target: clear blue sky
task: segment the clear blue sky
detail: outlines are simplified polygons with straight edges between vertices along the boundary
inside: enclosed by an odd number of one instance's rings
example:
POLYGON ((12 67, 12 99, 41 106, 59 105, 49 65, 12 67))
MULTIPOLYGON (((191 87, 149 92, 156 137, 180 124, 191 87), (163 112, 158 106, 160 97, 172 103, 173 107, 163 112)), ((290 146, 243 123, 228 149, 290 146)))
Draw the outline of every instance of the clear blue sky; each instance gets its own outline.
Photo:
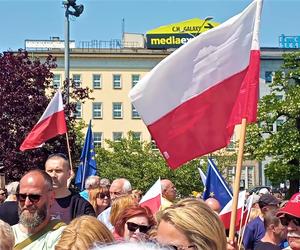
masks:
MULTIPOLYGON (((145 34, 149 30, 153 29, 162 25, 178 22, 192 18, 198 18, 203 19, 207 16, 213 16, 215 22, 223 22, 232 16, 242 11, 252 0, 77 0, 77 4, 83 4, 85 9, 82 15, 78 18, 71 18, 70 25, 71 27, 70 38, 75 40, 78 45, 80 41, 121 39, 122 19, 125 18, 125 32, 145 34)), ((64 9, 62 4, 62 0, 0 0, 0 30, 1 34, 0 39, 0 52, 9 49, 15 50, 19 48, 24 48, 24 39, 49 39, 50 37, 57 36, 64 40, 64 9)), ((278 38, 280 34, 291 35, 300 35, 300 20, 299 16, 300 6, 300 0, 265 0, 262 13, 261 34, 261 46, 268 47, 278 47, 278 38)))

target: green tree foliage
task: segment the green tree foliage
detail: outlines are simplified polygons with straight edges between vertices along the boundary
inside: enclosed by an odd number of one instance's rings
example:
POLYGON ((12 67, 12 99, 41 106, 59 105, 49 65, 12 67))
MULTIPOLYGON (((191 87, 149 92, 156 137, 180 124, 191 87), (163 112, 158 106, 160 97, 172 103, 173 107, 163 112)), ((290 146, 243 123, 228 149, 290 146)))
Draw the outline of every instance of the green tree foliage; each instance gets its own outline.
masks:
POLYGON ((299 189, 299 183, 300 173, 299 169, 300 157, 300 69, 300 53, 291 53, 282 55, 284 60, 281 70, 275 72, 274 80, 270 87, 271 91, 269 95, 262 97, 259 103, 258 118, 258 123, 247 127, 246 151, 249 158, 260 160, 269 159, 265 172, 267 176, 273 184, 278 184, 286 180, 290 180, 290 194, 297 192, 299 189))
POLYGON ((156 150, 152 150, 152 146, 151 143, 141 142, 132 138, 132 133, 129 133, 127 138, 121 139, 121 141, 117 142, 107 140, 108 149, 100 148, 100 147, 96 149, 96 154, 97 166, 100 176, 108 178, 112 180, 116 178, 123 177, 127 178, 132 184, 135 189, 139 189, 145 192, 150 188, 159 177, 162 179, 165 178, 172 180, 181 196, 184 197, 191 195, 192 191, 201 191, 203 188, 197 167, 199 166, 199 160, 192 161, 176 170, 170 170, 160 153, 156 150))
MULTIPOLYGON (((22 152, 18 149, 27 135, 40 118, 50 101, 55 91, 52 85, 53 72, 50 71, 56 67, 55 57, 49 56, 42 62, 36 58, 32 58, 24 49, 17 52, 8 52, 0 53, 0 151, 0 160, 4 166, 3 172, 5 173, 7 181, 18 180, 26 171, 36 168, 43 168, 45 160, 49 154, 56 152, 68 153, 65 136, 59 136, 48 141, 43 147, 22 152)), ((73 160, 79 159, 80 151, 79 143, 76 143, 78 136, 78 131, 81 125, 77 125, 75 117, 72 115, 75 111, 76 101, 81 101, 89 97, 90 89, 74 88, 74 83, 71 83, 70 97, 72 101, 64 108, 66 113, 69 138, 73 160)))

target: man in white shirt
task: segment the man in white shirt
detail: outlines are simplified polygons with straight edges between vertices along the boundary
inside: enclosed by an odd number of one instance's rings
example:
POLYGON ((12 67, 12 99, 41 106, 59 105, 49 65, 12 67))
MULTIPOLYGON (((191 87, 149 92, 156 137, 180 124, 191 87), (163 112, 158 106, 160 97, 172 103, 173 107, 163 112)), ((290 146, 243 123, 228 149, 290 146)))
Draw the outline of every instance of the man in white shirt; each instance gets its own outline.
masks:
POLYGON ((21 178, 20 183, 19 190, 17 194, 19 217, 19 223, 12 227, 15 239, 15 249, 54 249, 55 245, 59 239, 65 225, 59 221, 55 220, 54 221, 50 220, 50 214, 49 210, 53 203, 54 199, 54 194, 51 177, 44 171, 36 169, 29 172, 21 178))

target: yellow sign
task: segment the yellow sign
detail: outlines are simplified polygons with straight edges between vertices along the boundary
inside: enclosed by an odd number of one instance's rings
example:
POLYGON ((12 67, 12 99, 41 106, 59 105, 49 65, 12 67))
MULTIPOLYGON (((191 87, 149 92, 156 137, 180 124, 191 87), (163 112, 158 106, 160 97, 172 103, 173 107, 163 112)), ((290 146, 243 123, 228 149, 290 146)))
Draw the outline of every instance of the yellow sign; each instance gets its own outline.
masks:
POLYGON ((167 25, 158 27, 158 28, 149 31, 145 34, 172 34, 185 33, 198 34, 208 30, 219 25, 219 23, 215 22, 202 20, 197 18, 193 18, 185 21, 167 25))
POLYGON ((203 20, 196 18, 190 19, 185 21, 164 26, 161 26, 155 29, 151 30, 146 33, 147 48, 152 49, 158 49, 177 48, 189 41, 191 39, 203 32, 213 28, 219 25, 219 23, 213 22, 209 20, 203 20))

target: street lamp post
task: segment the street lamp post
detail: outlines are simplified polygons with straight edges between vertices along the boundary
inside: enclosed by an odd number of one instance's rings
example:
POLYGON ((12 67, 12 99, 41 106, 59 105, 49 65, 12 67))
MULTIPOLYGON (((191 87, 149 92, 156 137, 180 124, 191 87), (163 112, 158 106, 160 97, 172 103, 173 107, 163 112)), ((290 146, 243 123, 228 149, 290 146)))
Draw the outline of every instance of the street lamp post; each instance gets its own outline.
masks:
POLYGON ((64 26, 65 30, 65 54, 64 52, 65 60, 65 72, 66 92, 66 103, 69 104, 70 79, 69 75, 70 67, 69 63, 70 59, 70 54, 69 56, 70 51, 69 44, 69 36, 70 31, 69 24, 69 15, 72 15, 78 17, 83 13, 84 7, 83 5, 76 5, 76 0, 66 0, 62 2, 66 10, 65 13, 65 22, 64 26), (69 10, 71 6, 73 10, 69 10))

